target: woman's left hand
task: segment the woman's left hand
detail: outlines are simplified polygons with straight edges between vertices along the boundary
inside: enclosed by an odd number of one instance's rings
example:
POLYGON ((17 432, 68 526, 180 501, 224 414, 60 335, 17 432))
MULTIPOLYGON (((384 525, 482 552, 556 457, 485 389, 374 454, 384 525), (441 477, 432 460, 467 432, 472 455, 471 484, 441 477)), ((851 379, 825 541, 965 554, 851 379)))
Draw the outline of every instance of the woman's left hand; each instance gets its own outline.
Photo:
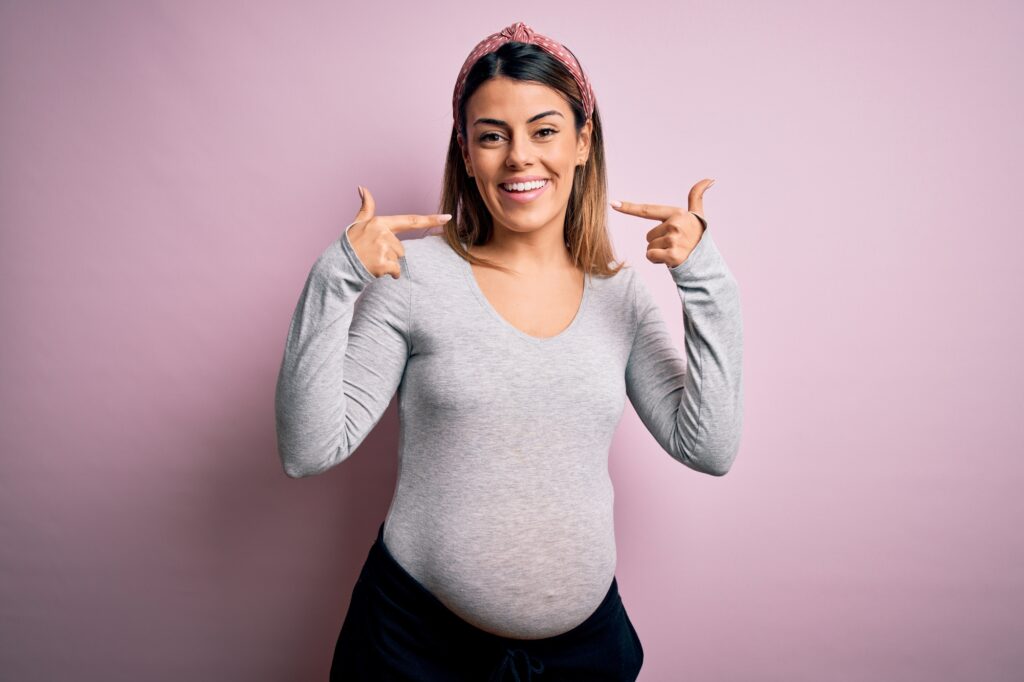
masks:
POLYGON ((716 180, 705 179, 692 186, 688 196, 688 210, 673 206, 625 202, 611 202, 612 207, 621 212, 640 217, 662 221, 646 234, 648 245, 646 256, 653 263, 663 263, 670 268, 676 267, 685 261, 696 246, 706 228, 703 207, 703 194, 716 180), (700 220, 694 213, 700 215, 700 220))

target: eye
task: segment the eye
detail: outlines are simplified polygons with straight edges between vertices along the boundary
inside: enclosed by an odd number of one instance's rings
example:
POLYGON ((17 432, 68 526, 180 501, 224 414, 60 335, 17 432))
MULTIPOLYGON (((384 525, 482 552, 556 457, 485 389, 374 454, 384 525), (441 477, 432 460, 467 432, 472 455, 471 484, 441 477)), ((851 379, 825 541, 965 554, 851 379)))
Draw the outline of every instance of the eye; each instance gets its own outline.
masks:
MULTIPOLYGON (((551 128, 542 128, 535 133, 543 138, 550 137, 558 133, 557 129, 551 128), (551 133, 547 135, 542 135, 542 133, 551 133)), ((500 138, 499 134, 495 132, 489 132, 481 135, 479 139, 480 142, 487 142, 498 141, 494 138, 500 138)))

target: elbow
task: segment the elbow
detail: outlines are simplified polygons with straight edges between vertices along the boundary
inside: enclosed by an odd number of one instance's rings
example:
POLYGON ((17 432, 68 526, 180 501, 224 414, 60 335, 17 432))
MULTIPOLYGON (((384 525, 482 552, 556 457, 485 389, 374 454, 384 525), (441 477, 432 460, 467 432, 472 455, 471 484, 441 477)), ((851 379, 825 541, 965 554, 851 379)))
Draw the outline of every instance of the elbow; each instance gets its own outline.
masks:
POLYGON ((277 451, 280 463, 284 472, 289 478, 296 479, 314 476, 329 470, 349 456, 350 452, 337 442, 336 438, 328 439, 299 423, 291 423, 279 417, 277 425, 277 451))
POLYGON ((688 467, 698 472, 717 477, 725 476, 731 469, 738 451, 738 444, 730 443, 709 445, 705 444, 698 444, 698 446, 677 451, 669 451, 673 458, 679 461, 688 467))
POLYGON ((716 477, 724 476, 730 471, 739 451, 742 428, 742 410, 735 410, 731 422, 719 421, 717 428, 706 430, 700 429, 691 447, 683 448, 684 440, 680 438, 676 441, 682 451, 676 458, 697 471, 716 477))
POLYGON ((723 476, 727 474, 731 468, 733 460, 731 457, 721 457, 709 452, 703 452, 698 455, 688 452, 668 452, 675 459, 687 467, 695 471, 717 477, 723 476))
POLYGON ((286 435, 288 434, 279 420, 277 438, 277 454, 284 473, 290 478, 295 479, 313 476, 323 469, 315 464, 320 458, 313 456, 309 449, 295 439, 286 435))
POLYGON ((701 460, 689 465, 694 469, 700 472, 716 477, 721 477, 726 475, 730 471, 733 462, 733 458, 729 457, 723 458, 714 458, 706 460, 701 460))
POLYGON ((689 468, 695 471, 712 476, 719 477, 726 475, 731 468, 732 460, 712 457, 703 457, 697 458, 689 456, 683 456, 673 455, 674 458, 689 468))
POLYGON ((322 473, 332 468, 335 463, 319 464, 314 464, 303 461, 287 460, 283 462, 283 469, 285 473, 289 478, 296 479, 311 477, 322 473))
POLYGON ((280 459, 284 473, 290 478, 297 479, 312 476, 319 473, 319 468, 311 466, 305 458, 297 457, 291 454, 287 454, 283 451, 279 451, 280 459))
POLYGON ((738 453, 738 443, 719 448, 716 452, 710 453, 706 460, 706 465, 703 471, 712 476, 719 477, 724 476, 730 471, 738 453))
POLYGON ((704 473, 716 477, 724 476, 730 471, 732 463, 731 461, 724 463, 716 463, 708 468, 704 469, 704 473))
POLYGON ((339 456, 316 457, 300 455, 290 451, 279 450, 281 463, 285 474, 290 478, 295 479, 311 477, 322 473, 332 468, 347 457, 341 455, 340 450, 334 453, 339 456))
POLYGON ((319 471, 305 466, 300 463, 287 461, 289 462, 284 462, 283 467, 285 473, 289 478, 298 479, 312 476, 320 472, 319 471))

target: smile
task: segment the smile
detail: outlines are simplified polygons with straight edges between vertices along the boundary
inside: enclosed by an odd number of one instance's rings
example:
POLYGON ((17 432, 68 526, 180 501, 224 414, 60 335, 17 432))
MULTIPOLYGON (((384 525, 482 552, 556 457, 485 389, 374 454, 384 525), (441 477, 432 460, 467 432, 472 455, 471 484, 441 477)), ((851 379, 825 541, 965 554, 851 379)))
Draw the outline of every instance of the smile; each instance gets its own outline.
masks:
POLYGON ((511 200, 519 203, 523 203, 531 201, 542 194, 550 183, 547 179, 542 181, 532 181, 524 183, 516 183, 511 187, 520 189, 511 189, 502 184, 498 185, 503 196, 511 200))

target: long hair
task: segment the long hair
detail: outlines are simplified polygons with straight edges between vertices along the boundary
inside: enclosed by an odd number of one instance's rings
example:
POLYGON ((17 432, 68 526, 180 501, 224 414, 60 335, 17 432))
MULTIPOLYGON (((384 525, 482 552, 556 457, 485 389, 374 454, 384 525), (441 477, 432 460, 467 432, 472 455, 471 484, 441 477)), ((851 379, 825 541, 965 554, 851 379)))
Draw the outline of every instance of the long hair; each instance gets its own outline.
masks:
MULTIPOLYGON (((607 277, 617 274, 625 263, 614 263, 614 255, 607 227, 607 183, 601 119, 596 105, 592 115, 591 150, 585 165, 576 167, 564 222, 564 241, 576 265, 582 267, 585 273, 607 277)), ((465 87, 458 103, 463 139, 468 141, 465 112, 468 99, 486 81, 500 76, 517 80, 541 83, 561 92, 572 109, 577 136, 586 122, 579 88, 571 73, 556 59, 536 45, 511 40, 477 61, 467 75, 465 87)), ((464 259, 472 263, 509 271, 499 264, 470 254, 466 246, 485 245, 493 235, 493 219, 474 181, 468 175, 456 131, 453 126, 444 173, 439 213, 450 213, 454 218, 444 226, 443 236, 451 248, 464 259)))

